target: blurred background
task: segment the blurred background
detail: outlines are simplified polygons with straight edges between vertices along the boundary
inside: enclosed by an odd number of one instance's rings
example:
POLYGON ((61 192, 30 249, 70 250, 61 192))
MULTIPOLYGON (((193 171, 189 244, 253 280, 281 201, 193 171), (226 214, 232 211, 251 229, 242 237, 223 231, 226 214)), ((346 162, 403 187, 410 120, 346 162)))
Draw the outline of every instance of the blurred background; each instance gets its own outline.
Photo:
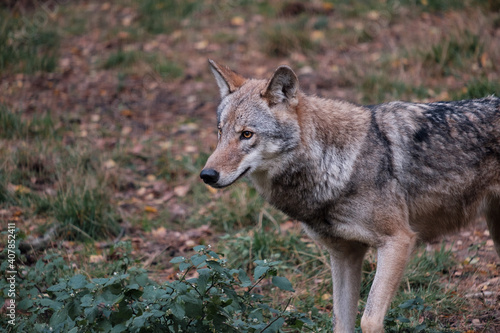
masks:
MULTIPOLYGON (((279 64, 289 64, 298 74, 301 87, 306 93, 363 104, 402 100, 428 102, 442 100, 477 98, 500 93, 500 0, 368 0, 364 1, 138 0, 95 1, 41 0, 5 0, 0 3, 0 219, 17 225, 26 270, 46 251, 55 251, 92 275, 104 274, 112 257, 108 247, 119 240, 131 243, 131 255, 156 281, 174 280, 176 269, 169 261, 172 257, 191 253, 194 245, 209 244, 227 256, 228 263, 250 270, 255 259, 282 260, 280 268, 297 289, 294 306, 308 312, 315 304, 318 327, 328 328, 331 305, 328 260, 320 248, 299 231, 301 226, 266 204, 245 181, 223 190, 208 189, 197 176, 216 143, 215 111, 220 96, 206 59, 213 59, 248 77, 267 78, 279 64)), ((419 295, 433 308, 405 313, 411 323, 398 322, 399 328, 419 326, 474 332, 498 332, 500 328, 498 260, 483 222, 440 242, 419 250, 394 306, 419 295), (473 295, 486 291, 496 292, 478 298, 473 295)), ((365 299, 377 261, 371 253, 365 262, 363 293, 365 299)))

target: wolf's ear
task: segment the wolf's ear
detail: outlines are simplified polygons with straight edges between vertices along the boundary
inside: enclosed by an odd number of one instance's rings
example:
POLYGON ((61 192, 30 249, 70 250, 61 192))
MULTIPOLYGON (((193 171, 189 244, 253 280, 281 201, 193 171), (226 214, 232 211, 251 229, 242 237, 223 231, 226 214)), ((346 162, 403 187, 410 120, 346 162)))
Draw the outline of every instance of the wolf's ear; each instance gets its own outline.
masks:
POLYGON ((296 96, 299 86, 298 78, 291 68, 288 66, 283 65, 278 68, 268 82, 265 89, 261 92, 261 96, 268 100, 269 105, 287 102, 290 104, 295 104, 297 101, 296 96))
POLYGON ((220 91, 221 98, 225 97, 239 88, 245 83, 246 79, 233 71, 226 66, 220 65, 213 60, 209 59, 210 68, 215 78, 220 91))

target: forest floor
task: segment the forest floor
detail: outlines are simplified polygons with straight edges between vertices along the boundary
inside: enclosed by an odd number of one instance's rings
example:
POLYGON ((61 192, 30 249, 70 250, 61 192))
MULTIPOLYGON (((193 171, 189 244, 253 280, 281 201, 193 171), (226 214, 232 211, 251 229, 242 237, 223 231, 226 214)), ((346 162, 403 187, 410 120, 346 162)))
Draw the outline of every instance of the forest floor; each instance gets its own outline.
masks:
MULTIPOLYGON (((206 61, 210 57, 248 77, 267 78, 279 64, 288 64, 296 70, 303 91, 324 97, 343 99, 364 105, 394 100, 433 101, 500 95, 500 6, 497 2, 429 0, 413 1, 314 1, 310 2, 121 0, 115 1, 22 1, 0 4, 0 220, 15 224, 24 239, 26 265, 51 248, 79 267, 91 272, 93 265, 106 262, 109 245, 116 240, 132 242, 134 258, 158 281, 174 279, 178 268, 169 263, 171 257, 190 254, 196 244, 210 244, 231 261, 251 267, 253 259, 281 259, 300 299, 310 300, 325 313, 331 310, 329 267, 324 253, 300 231, 301 226, 262 201, 246 181, 224 190, 212 190, 200 182, 198 174, 216 143, 215 113, 219 93, 206 61)), ((434 258, 444 249, 451 250, 444 267, 427 273, 453 303, 444 305, 440 296, 428 296, 435 314, 418 314, 416 322, 426 320, 443 329, 473 332, 500 332, 500 264, 483 217, 478 217, 478 223, 418 250, 419 256, 434 258)), ((400 301, 419 295, 426 296, 425 291, 413 292, 418 287, 403 282, 400 301)), ((368 278, 376 264, 375 256, 369 254, 364 275, 368 278)))

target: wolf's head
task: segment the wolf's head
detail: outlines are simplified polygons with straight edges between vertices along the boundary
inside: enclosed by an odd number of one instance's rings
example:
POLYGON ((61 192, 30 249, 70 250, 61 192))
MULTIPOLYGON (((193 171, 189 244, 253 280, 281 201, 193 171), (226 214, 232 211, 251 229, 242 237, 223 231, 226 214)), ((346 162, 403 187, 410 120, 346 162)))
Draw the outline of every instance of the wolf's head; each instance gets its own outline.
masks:
POLYGON ((221 94, 221 101, 217 111, 218 144, 216 149, 210 157, 200 175, 204 182, 214 187, 219 188, 230 185, 244 175, 256 172, 267 172, 275 167, 281 156, 298 146, 300 139, 300 129, 298 121, 297 108, 299 101, 298 78, 289 66, 279 66, 269 80, 246 79, 225 66, 220 65, 209 59, 210 66, 214 75, 221 94))

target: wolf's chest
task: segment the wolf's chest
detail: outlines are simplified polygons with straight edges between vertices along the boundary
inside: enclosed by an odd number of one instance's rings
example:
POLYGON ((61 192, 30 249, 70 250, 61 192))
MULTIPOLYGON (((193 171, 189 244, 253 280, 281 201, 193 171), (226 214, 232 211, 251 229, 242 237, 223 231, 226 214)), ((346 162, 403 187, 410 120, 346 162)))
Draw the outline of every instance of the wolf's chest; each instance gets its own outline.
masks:
POLYGON ((331 206, 335 198, 335 194, 336 190, 324 182, 318 182, 302 174, 297 173, 292 176, 269 179, 264 179, 256 177, 252 177, 254 185, 259 193, 271 204, 294 219, 304 222, 324 220, 327 208, 331 206))

